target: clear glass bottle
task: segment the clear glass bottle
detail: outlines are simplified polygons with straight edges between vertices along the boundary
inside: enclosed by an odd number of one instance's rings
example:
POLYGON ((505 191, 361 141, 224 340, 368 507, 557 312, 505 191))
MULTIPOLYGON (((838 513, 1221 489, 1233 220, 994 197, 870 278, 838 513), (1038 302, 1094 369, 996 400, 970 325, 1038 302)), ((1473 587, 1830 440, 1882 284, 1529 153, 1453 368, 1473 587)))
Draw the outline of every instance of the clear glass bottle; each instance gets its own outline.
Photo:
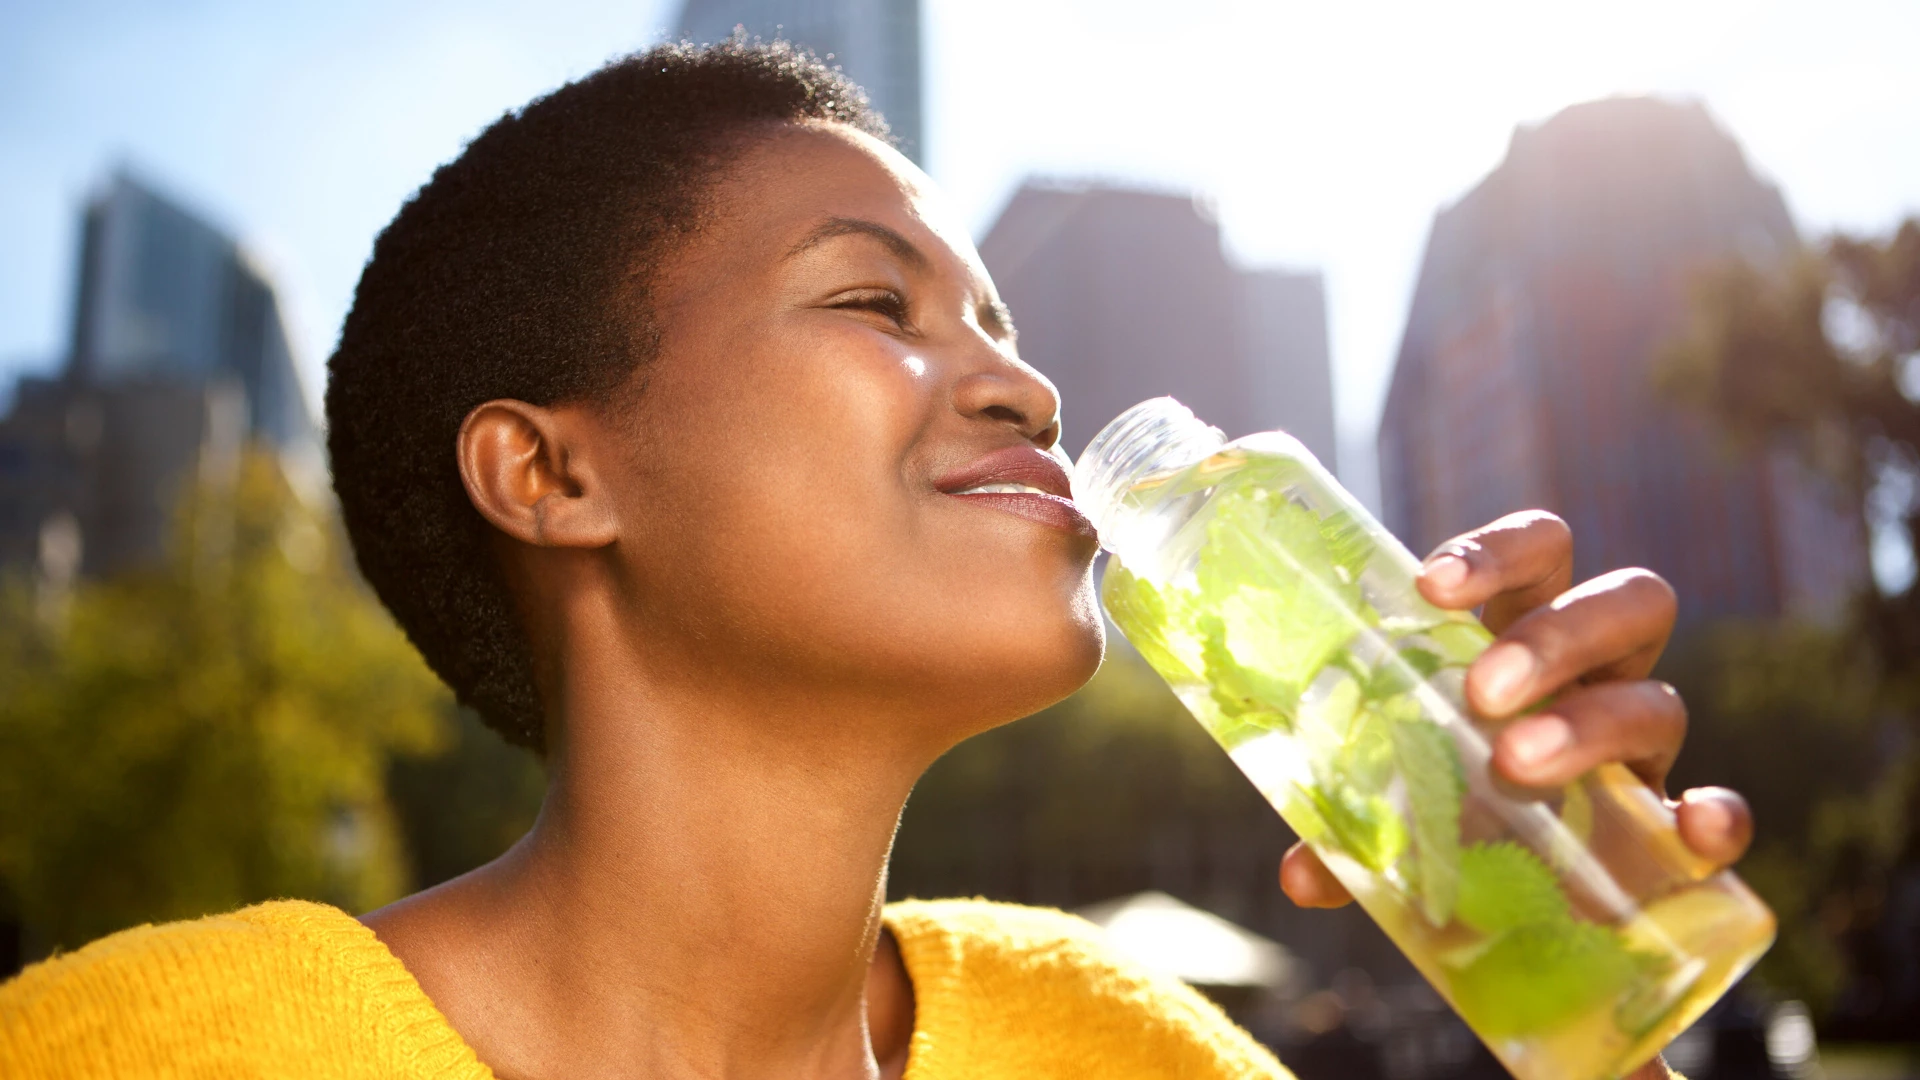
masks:
POLYGON ((1605 1080, 1638 1066, 1699 1017, 1771 945, 1773 914, 1732 873, 1704 863, 1679 840, 1673 814, 1652 791, 1620 765, 1603 766, 1562 790, 1521 789, 1490 774, 1489 728, 1463 705, 1464 669, 1492 640, 1471 614, 1436 609, 1415 590, 1418 562, 1292 437, 1273 431, 1229 442, 1170 397, 1136 405, 1099 432, 1075 466, 1073 493, 1110 553, 1101 592, 1108 615, 1257 787, 1519 1080, 1605 1080))

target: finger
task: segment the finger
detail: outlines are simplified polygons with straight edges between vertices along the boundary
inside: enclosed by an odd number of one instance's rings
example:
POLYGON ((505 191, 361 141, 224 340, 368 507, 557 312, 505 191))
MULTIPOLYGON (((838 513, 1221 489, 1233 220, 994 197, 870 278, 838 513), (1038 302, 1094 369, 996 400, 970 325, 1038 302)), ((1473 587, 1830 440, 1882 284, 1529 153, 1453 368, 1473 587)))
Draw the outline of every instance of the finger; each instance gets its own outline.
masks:
POLYGON ((1658 792, 1686 735, 1687 713, 1679 695, 1666 683, 1644 680, 1608 683, 1569 692, 1540 713, 1510 723, 1495 737, 1493 757, 1496 770, 1509 780, 1527 787, 1562 786, 1606 762, 1622 762, 1658 792))
POLYGON ((1751 842, 1753 834, 1753 819, 1747 803, 1742 796, 1726 788, 1704 787, 1691 789, 1682 794, 1675 809, 1681 837, 1688 847, 1703 858, 1719 866, 1731 865, 1743 856, 1751 842))
POLYGON ((1643 679, 1652 669, 1671 632, 1678 606, 1671 586, 1649 570, 1631 569, 1605 574, 1563 594, 1544 607, 1533 610, 1508 627, 1499 640, 1471 664, 1466 677, 1466 690, 1471 706, 1488 718, 1504 718, 1578 680, 1643 679))
POLYGON ((1352 896, 1311 849, 1302 843, 1295 843, 1284 856, 1280 868, 1280 883, 1284 893, 1298 906, 1310 908, 1338 908, 1352 901, 1352 896))
POLYGON ((1497 633, 1521 614, 1553 599, 1572 583, 1572 542, 1570 530, 1558 516, 1538 510, 1512 514, 1441 545, 1425 562, 1415 582, 1425 598, 1444 609, 1464 610, 1485 605, 1483 621, 1497 633))

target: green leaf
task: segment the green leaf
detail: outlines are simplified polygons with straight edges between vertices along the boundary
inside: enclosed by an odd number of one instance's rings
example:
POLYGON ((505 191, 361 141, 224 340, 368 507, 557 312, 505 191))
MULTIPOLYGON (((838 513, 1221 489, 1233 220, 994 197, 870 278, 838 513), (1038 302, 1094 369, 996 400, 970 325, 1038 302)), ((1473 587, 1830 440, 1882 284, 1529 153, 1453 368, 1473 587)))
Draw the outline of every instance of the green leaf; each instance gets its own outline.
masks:
POLYGON ((1467 615, 1456 621, 1445 622, 1426 631, 1425 637, 1438 648, 1448 666, 1465 666, 1478 657, 1492 642, 1492 634, 1476 620, 1467 615))
POLYGON ((1475 844, 1461 852, 1458 891, 1454 915, 1460 922, 1481 933, 1495 935, 1526 926, 1570 924, 1573 915, 1554 871, 1537 856, 1513 842, 1475 844))
POLYGON ((1230 717, 1271 713, 1290 716, 1300 697, 1300 686, 1272 677, 1263 667, 1243 664, 1228 643, 1228 630, 1225 622, 1217 613, 1200 616, 1196 624, 1202 636, 1202 659, 1211 697, 1223 714, 1230 717))
POLYGON ((1220 602, 1216 610, 1224 632, 1225 643, 1238 663, 1290 688, 1296 698, 1353 637, 1357 629, 1343 610, 1328 605, 1309 587, 1293 590, 1246 588, 1220 602))
POLYGON ((1453 1002, 1465 1020, 1484 1037, 1493 1038, 1536 1034, 1562 1025, 1618 996, 1636 978, 1656 971, 1660 959, 1631 951, 1616 930, 1576 919, 1552 869, 1543 860, 1515 843, 1476 844, 1462 852, 1456 921, 1488 936, 1481 943, 1440 956, 1453 1002))
POLYGON ((1109 615, 1144 659, 1171 683, 1199 682, 1199 677, 1175 649, 1171 639, 1179 632, 1174 625, 1174 606, 1151 582, 1132 573, 1116 558, 1108 561, 1102 585, 1103 600, 1109 615))
POLYGON ((1376 542, 1358 520, 1346 512, 1335 510, 1319 520, 1319 530, 1326 543, 1330 563, 1345 581, 1356 584, 1376 549, 1376 542))
POLYGON ((1294 730, 1302 750, 1316 767, 1334 765, 1350 742, 1361 697, 1358 685, 1351 677, 1338 679, 1323 693, 1317 691, 1300 705, 1295 714, 1294 730))
POLYGON ((1416 886, 1421 909, 1431 925, 1442 928, 1452 919, 1459 890, 1461 854, 1459 824, 1462 800, 1466 790, 1464 769, 1452 736, 1437 724, 1422 720, 1392 724, 1391 733, 1395 763, 1406 787, 1411 823, 1416 886))
POLYGON ((1361 795, 1349 788, 1320 786, 1306 791, 1313 808, 1324 823, 1335 847, 1374 872, 1383 871, 1399 859, 1407 848, 1407 833, 1398 811, 1385 798, 1375 795, 1361 795))
POLYGON ((1313 789, 1296 781, 1288 790, 1279 809, 1282 817, 1303 840, 1318 847, 1328 847, 1334 843, 1330 828, 1319 812, 1313 789))
POLYGON ((1318 679, 1315 691, 1304 698, 1295 714, 1294 732, 1322 787, 1340 787, 1362 792, 1383 792, 1391 779, 1392 755, 1389 721, 1373 707, 1363 707, 1358 682, 1346 676, 1331 680, 1318 679))
POLYGON ((1524 926, 1504 934, 1464 966, 1448 972, 1447 982, 1455 1008, 1476 1032, 1489 1039, 1536 1035, 1563 1025, 1618 996, 1648 965, 1648 960, 1627 950, 1615 933, 1598 925, 1567 919, 1558 923, 1524 926))
POLYGON ((1274 590, 1251 587, 1231 595, 1195 622, 1201 636, 1201 658, 1214 700, 1227 715, 1235 716, 1250 712, 1271 712, 1290 717, 1307 686, 1342 650, 1355 631, 1342 614, 1293 601, 1274 590))
POLYGON ((1360 600, 1356 576, 1349 565, 1354 557, 1354 535, 1348 530, 1333 528, 1341 543, 1337 552, 1322 529, 1322 521, 1313 511, 1277 492, 1260 489, 1224 490, 1214 501, 1214 515, 1207 527, 1207 541, 1195 570, 1203 603, 1211 607, 1247 585, 1278 589, 1290 594, 1306 583, 1315 584, 1320 604, 1338 610, 1356 607, 1360 600))
POLYGON ((1217 706, 1228 718, 1271 713, 1291 719, 1303 693, 1329 664, 1339 661, 1352 638, 1366 624, 1365 607, 1352 573, 1342 570, 1370 540, 1354 523, 1335 523, 1333 545, 1314 512, 1274 491, 1245 485, 1224 489, 1217 495, 1195 570, 1195 606, 1208 613, 1195 621, 1201 664, 1217 706))
POLYGON ((1369 699, 1384 700, 1405 693, 1429 678, 1444 666, 1443 657, 1431 651, 1411 644, 1382 659, 1373 671, 1366 688, 1366 695, 1369 699))
POLYGON ((1335 763, 1342 781, 1356 790, 1368 792, 1384 791, 1391 782, 1393 767, 1392 723, 1375 705, 1368 705, 1356 710, 1342 754, 1335 763))
POLYGON ((1287 718, 1277 713, 1252 711, 1231 715, 1222 715, 1204 723, 1215 739, 1225 749, 1230 752, 1252 740, 1275 731, 1285 731, 1290 726, 1287 718))

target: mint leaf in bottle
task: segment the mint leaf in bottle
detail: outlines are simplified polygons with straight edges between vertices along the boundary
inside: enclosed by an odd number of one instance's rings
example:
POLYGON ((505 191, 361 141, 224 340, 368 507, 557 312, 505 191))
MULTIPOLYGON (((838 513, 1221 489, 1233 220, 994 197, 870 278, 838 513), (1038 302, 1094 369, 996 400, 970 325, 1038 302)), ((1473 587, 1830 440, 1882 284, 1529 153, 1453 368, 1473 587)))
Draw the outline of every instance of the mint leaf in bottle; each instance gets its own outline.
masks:
POLYGON ((1646 968, 1649 961, 1627 950, 1614 933, 1603 927, 1570 919, 1562 923, 1527 925, 1503 934, 1469 964, 1450 973, 1449 984, 1456 1006, 1483 1036, 1494 1038, 1537 1034, 1555 1029, 1615 997, 1646 968))
POLYGON ((1417 706, 1413 706, 1414 716, 1393 724, 1391 732, 1395 764, 1405 784, 1412 832, 1413 881, 1421 911, 1433 927, 1443 927, 1452 919, 1459 891, 1461 852, 1459 825, 1462 800, 1467 788, 1463 767, 1453 737, 1436 724, 1419 718, 1417 706))
POLYGON ((1572 921, 1571 909, 1554 871, 1536 855, 1513 842, 1474 845, 1461 852, 1455 916, 1461 923, 1483 934, 1496 935, 1528 925, 1551 925, 1572 921))
POLYGON ((1107 567, 1102 589, 1104 603, 1115 623, 1127 626, 1127 639, 1148 663, 1170 682, 1197 682, 1200 678, 1174 645, 1174 637, 1181 632, 1175 624, 1176 599, 1172 602, 1149 581, 1134 574, 1116 560, 1107 567))
POLYGON ((1075 467, 1074 492, 1111 554, 1108 610, 1267 798, 1273 802, 1513 1073, 1524 1080, 1593 1080, 1621 1074, 1689 1024, 1764 950, 1774 931, 1770 913, 1732 876, 1618 874, 1611 855, 1641 847, 1657 852, 1678 843, 1671 818, 1644 812, 1647 793, 1626 780, 1584 781, 1561 792, 1508 792, 1487 773, 1489 731, 1476 725, 1465 702, 1463 672, 1493 637, 1469 613, 1437 609, 1418 590, 1418 563, 1295 439, 1273 431, 1231 442, 1168 398, 1130 409, 1096 436, 1075 467), (1587 922, 1577 894, 1618 925, 1587 922), (1593 844, 1595 820, 1611 822, 1605 847, 1593 844), (1121 561, 1153 581, 1149 589, 1129 580, 1121 561))
POLYGON ((1407 847, 1407 833, 1399 813, 1389 801, 1378 795, 1365 795, 1346 787, 1321 785, 1306 790, 1307 797, 1319 819, 1325 826, 1336 847, 1370 870, 1382 872, 1401 858, 1407 847))

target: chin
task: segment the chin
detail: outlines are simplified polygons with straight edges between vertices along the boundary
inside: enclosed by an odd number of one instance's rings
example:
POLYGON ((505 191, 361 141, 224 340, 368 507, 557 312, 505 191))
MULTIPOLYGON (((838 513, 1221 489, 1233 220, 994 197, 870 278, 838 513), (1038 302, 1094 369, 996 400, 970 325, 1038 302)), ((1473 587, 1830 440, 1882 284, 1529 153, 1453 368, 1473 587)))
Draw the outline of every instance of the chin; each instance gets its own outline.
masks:
POLYGON ((1091 603, 1062 620, 1027 623, 992 636, 992 644, 969 670, 968 696, 980 694, 983 687, 991 688, 980 701, 979 725, 982 730, 1031 715, 1070 696, 1089 681, 1102 663, 1105 647, 1104 621, 1091 603))

